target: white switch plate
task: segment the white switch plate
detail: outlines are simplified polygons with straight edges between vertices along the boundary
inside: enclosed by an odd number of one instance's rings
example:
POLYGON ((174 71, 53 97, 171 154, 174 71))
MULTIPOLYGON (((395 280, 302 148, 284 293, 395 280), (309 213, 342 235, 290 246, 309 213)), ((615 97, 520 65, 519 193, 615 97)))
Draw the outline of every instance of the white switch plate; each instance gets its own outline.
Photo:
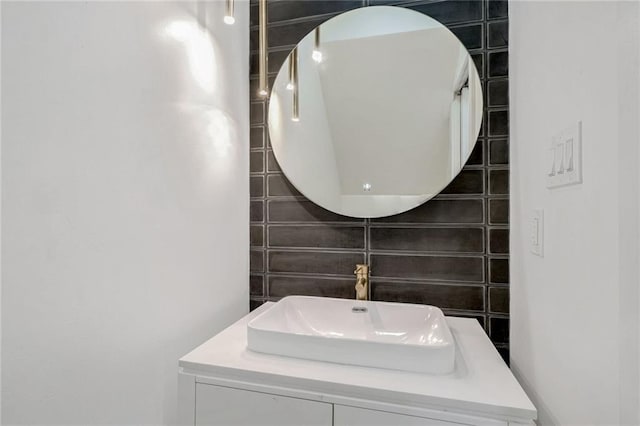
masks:
POLYGON ((547 188, 554 188, 582 183, 582 126, 580 120, 576 124, 564 130, 553 137, 551 146, 548 157, 549 164, 546 168, 547 178, 547 188))
POLYGON ((534 209, 531 214, 530 223, 530 248, 532 253, 537 255, 543 258, 544 236, 544 213, 542 209, 534 209))

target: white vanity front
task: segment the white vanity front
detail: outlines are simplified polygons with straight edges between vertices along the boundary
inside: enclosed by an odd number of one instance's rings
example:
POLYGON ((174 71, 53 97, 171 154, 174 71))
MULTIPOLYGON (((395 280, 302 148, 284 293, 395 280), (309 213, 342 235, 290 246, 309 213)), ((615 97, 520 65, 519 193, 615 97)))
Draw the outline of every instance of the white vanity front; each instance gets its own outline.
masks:
MULTIPOLYGON (((274 307, 274 303, 266 303, 179 360, 179 410, 182 424, 197 425, 315 425, 355 426, 366 425, 531 425, 536 417, 536 410, 475 319, 444 317, 455 343, 455 367, 449 374, 431 374, 342 364, 261 353, 247 348, 247 326, 250 321, 274 307)), ((370 350, 356 355, 364 358, 375 356, 370 350)))

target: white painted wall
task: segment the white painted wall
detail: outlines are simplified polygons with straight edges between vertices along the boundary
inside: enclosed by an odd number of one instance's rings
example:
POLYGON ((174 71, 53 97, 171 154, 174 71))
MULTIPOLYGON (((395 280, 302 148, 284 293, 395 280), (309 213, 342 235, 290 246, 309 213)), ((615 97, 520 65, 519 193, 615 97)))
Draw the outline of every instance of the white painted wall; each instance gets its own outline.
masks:
POLYGON ((540 425, 639 424, 638 357, 639 215, 638 145, 640 137, 639 80, 640 26, 639 2, 537 2, 519 1, 510 3, 511 192, 511 366, 540 411, 540 425), (551 136, 579 120, 583 122, 583 158, 584 184, 550 191, 545 186, 545 175, 551 136), (529 250, 529 215, 533 208, 543 208, 545 216, 545 258, 535 257, 529 250))
POLYGON ((177 358, 248 311, 248 2, 236 2, 236 26, 222 25, 224 2, 124 2, 2 3, 2 416, 3 424, 169 424, 175 421, 177 358), (209 26, 210 34, 199 29, 198 21, 209 26))

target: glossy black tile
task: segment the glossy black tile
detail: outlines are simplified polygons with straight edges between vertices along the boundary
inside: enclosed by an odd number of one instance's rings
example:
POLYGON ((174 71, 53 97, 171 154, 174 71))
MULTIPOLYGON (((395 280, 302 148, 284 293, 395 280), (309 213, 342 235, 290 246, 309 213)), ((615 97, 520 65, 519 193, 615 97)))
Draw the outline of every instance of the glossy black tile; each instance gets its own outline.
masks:
POLYGON ((264 176, 250 176, 250 197, 264 197, 264 176))
POLYGON ((370 249, 387 251, 394 250, 408 251, 435 252, 478 253, 484 253, 484 229, 479 227, 475 228, 465 227, 466 228, 451 227, 425 228, 387 228, 371 227, 370 232, 370 249))
POLYGON ((492 254, 509 254, 509 229, 489 229, 489 252, 492 254))
POLYGON ((484 315, 480 315, 471 313, 464 313, 457 311, 451 311, 448 309, 443 309, 444 314, 447 316, 462 318, 466 318, 475 319, 480 325, 484 329, 486 329, 486 319, 484 315))
POLYGON ((267 196, 299 196, 301 195, 289 181, 282 175, 269 175, 267 178, 267 196))
POLYGON ((484 190, 484 174, 483 170, 463 170, 456 177, 442 192, 442 194, 483 194, 484 190))
POLYGON ((450 29, 468 50, 479 49, 483 47, 483 24, 474 24, 470 25, 455 27, 450 29))
POLYGON ((489 19, 508 18, 508 0, 487 0, 487 14, 489 19))
POLYGON ((509 259, 495 258, 490 258, 489 261, 489 282, 497 284, 505 284, 509 283, 509 259))
POLYGON ((257 3, 257 0, 255 2, 254 0, 250 0, 250 26, 260 25, 259 24, 259 7, 257 3))
POLYGON ((508 224, 509 220, 509 200, 504 199, 493 199, 489 201, 489 224, 508 224))
MULTIPOLYGON (((278 73, 289 54, 291 49, 286 49, 282 51, 269 52, 268 57, 268 73, 278 73)), ((272 87, 272 85, 269 86, 272 87)))
POLYGON ((365 228, 362 226, 355 227, 351 226, 305 225, 274 225, 268 227, 268 241, 269 247, 286 248, 324 248, 347 249, 364 249, 365 235, 365 228))
POLYGON ((250 127, 250 148, 254 149, 255 148, 264 148, 264 127, 250 127))
POLYGON ((508 21, 501 21, 499 22, 492 22, 487 25, 488 29, 488 48, 500 48, 508 46, 509 38, 509 32, 508 21))
POLYGON ((464 199, 460 200, 438 199, 433 199, 407 212, 400 214, 383 218, 373 219, 372 223, 394 223, 417 224, 450 224, 454 223, 465 224, 482 224, 484 219, 482 199, 464 199))
POLYGON ((292 46, 298 44, 306 35, 314 30, 318 26, 330 18, 327 16, 314 19, 292 23, 285 25, 270 25, 269 27, 268 38, 269 48, 288 46, 292 46))
POLYGON ((477 140, 475 145, 465 165, 483 165, 484 161, 484 154, 483 141, 481 140, 477 140))
POLYGON ((492 341, 496 343, 509 343, 509 318, 502 318, 492 317, 489 319, 490 327, 490 336, 492 341))
POLYGON ((364 263, 365 258, 363 253, 345 253, 309 251, 286 251, 268 250, 268 271, 282 273, 286 272, 295 273, 327 274, 332 275, 345 275, 349 276, 353 275, 354 265, 360 263, 364 263))
POLYGON ((434 284, 418 283, 396 282, 389 282, 372 280, 371 284, 372 298, 374 300, 409 303, 426 304, 436 306, 442 309, 452 309, 484 311, 484 286, 434 284))
POLYGON ((336 214, 325 209, 307 200, 269 200, 268 205, 268 214, 269 222, 275 223, 282 222, 362 222, 361 219, 348 217, 336 214))
POLYGON ((490 287, 489 290, 489 308, 490 312, 495 313, 509 313, 509 287, 490 287))
POLYGON ((498 345, 496 348, 498 352, 503 360, 507 365, 508 367, 510 364, 510 352, 508 346, 498 345))
POLYGON ((271 297, 281 297, 292 295, 315 296, 354 299, 355 295, 355 279, 337 278, 301 277, 293 277, 275 276, 271 275, 269 278, 269 292, 271 297))
POLYGON ((508 85, 508 80, 504 79, 498 80, 492 80, 487 83, 488 91, 488 103, 489 107, 497 107, 504 106, 508 105, 509 98, 508 85))
POLYGON ((262 222, 264 219, 264 202, 262 201, 251 201, 250 204, 250 221, 253 222, 262 222))
POLYGON ((264 291, 263 284, 264 277, 260 275, 251 275, 250 278, 250 295, 253 296, 262 296, 264 295, 264 291))
POLYGON ((462 282, 484 282, 484 263, 482 257, 460 256, 446 256, 386 255, 370 254, 371 276, 377 277, 400 278, 462 282))
POLYGON ((484 17, 482 12, 483 2, 475 0, 459 0, 457 1, 452 1, 430 2, 423 4, 407 6, 409 8, 425 14, 444 24, 449 24, 474 21, 479 21, 484 17))
POLYGON ((264 153, 260 151, 254 151, 250 153, 250 173, 260 173, 264 172, 264 153))
POLYGON ((369 5, 373 6, 386 5, 395 5, 403 2, 401 1, 403 0, 368 0, 369 5))
POLYGON ((494 140, 489 141, 489 165, 504 165, 509 164, 509 147, 508 140, 504 139, 494 140))
POLYGON ((264 251, 260 250, 250 250, 250 272, 264 272, 264 251))
POLYGON ((509 134, 509 122, 508 111, 489 111, 488 115, 489 125, 489 136, 505 136, 509 134))
POLYGON ((260 246, 260 247, 264 245, 264 225, 250 225, 250 242, 251 246, 255 247, 256 246, 260 246))
POLYGON ((280 172, 281 170, 274 154, 273 151, 268 151, 267 154, 267 171, 270 172, 280 172))
POLYGON ((488 58, 489 69, 488 73, 489 77, 497 77, 508 76, 508 52, 491 52, 488 54, 489 60, 488 58))
POLYGON ((509 194, 509 170, 489 170, 489 193, 493 195, 497 195, 502 194, 506 195, 509 194))
POLYGON ((263 303, 264 305, 264 300, 252 299, 250 299, 249 305, 250 311, 252 311, 256 309, 262 305, 263 303))
POLYGON ((257 124, 262 124, 264 121, 264 102, 252 102, 250 105, 250 122, 252 125, 257 124))
POLYGON ((281 1, 272 1, 268 3, 268 16, 269 22, 275 22, 299 18, 304 18, 317 15, 329 14, 333 14, 360 7, 364 4, 361 0, 342 0, 338 1, 314 0, 283 0, 281 1))
POLYGON ((482 53, 473 53, 472 52, 471 57, 473 61, 480 78, 483 79, 485 75, 484 66, 484 54, 482 53))

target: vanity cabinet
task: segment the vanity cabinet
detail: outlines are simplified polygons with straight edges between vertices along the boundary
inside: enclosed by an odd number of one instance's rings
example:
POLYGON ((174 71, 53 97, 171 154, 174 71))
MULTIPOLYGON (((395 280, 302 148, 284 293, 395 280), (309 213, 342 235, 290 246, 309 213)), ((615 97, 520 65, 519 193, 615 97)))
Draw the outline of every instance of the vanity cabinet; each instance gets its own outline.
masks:
POLYGON ((460 425, 460 423, 449 422, 421 417, 360 408, 340 405, 334 405, 333 425, 336 426, 433 426, 451 426, 460 425))
POLYGON ((180 424, 194 426, 255 426, 260 425, 289 426, 384 426, 451 426, 460 425, 513 426, 534 425, 536 410, 476 320, 461 318, 445 318, 456 342, 455 369, 451 374, 438 375, 340 364, 258 353, 247 349, 247 322, 271 307, 272 303, 266 303, 180 359, 178 375, 178 408, 180 424))
POLYGON ((195 417, 194 422, 196 426, 264 425, 283 426, 447 426, 453 426, 462 424, 421 417, 308 400, 280 395, 198 383, 195 392, 195 417))
POLYGON ((195 425, 199 426, 220 425, 270 425, 293 426, 307 425, 312 426, 331 426, 333 422, 333 409, 332 404, 270 394, 205 384, 196 384, 195 425))

